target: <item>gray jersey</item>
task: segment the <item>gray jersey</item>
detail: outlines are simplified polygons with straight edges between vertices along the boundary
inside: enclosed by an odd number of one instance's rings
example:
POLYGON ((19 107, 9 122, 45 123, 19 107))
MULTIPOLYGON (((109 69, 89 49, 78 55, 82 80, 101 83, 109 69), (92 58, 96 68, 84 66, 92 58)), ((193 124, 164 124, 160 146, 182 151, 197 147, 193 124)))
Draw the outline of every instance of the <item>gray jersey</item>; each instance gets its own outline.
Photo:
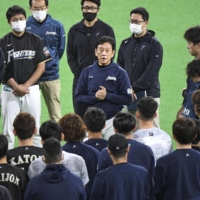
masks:
POLYGON ((137 141, 144 144, 149 146, 152 150, 154 154, 155 161, 156 163, 157 159, 170 152, 171 152, 172 148, 172 142, 170 137, 167 133, 160 129, 155 127, 147 129, 140 129, 133 134, 133 138, 137 141))
MULTIPOLYGON (((84 159, 80 156, 70 153, 64 151, 62 152, 64 157, 64 158, 61 163, 71 172, 77 175, 81 178, 84 185, 86 185, 89 181, 88 174, 86 166, 84 159)), ((45 169, 46 165, 43 161, 42 158, 43 157, 40 157, 38 158, 30 164, 28 172, 28 176, 31 178, 39 174, 45 169)))

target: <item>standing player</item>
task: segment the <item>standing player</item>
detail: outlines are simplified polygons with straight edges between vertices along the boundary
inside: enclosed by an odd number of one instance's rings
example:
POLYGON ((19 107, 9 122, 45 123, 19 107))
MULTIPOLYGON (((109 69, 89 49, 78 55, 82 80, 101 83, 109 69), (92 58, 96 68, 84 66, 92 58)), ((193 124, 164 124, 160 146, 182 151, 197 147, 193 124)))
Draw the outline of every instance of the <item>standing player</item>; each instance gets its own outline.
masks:
POLYGON ((126 139, 123 135, 119 134, 115 134, 110 137, 108 141, 108 148, 107 150, 113 162, 113 166, 98 173, 95 178, 90 198, 90 200, 152 200, 152 181, 146 169, 140 166, 134 165, 127 162, 128 153, 130 148, 126 139))
POLYGON ((45 71, 39 79, 40 83, 39 85, 43 95, 46 104, 48 109, 50 119, 54 121, 58 121, 61 117, 60 98, 60 91, 59 68, 59 61, 64 53, 65 45, 65 31, 63 25, 58 21, 54 19, 47 13, 48 9, 48 0, 29 0, 30 10, 33 16, 28 18, 26 26, 26 30, 35 34, 41 37, 50 52, 53 59, 46 63, 45 62, 46 66, 45 71))
POLYGON ((33 117, 28 113, 25 113, 21 112, 21 113, 17 115, 13 123, 14 130, 13 131, 14 135, 17 136, 18 140, 18 147, 8 150, 7 155, 7 160, 9 164, 19 167, 27 172, 28 172, 28 168, 31 162, 32 162, 38 157, 43 155, 43 151, 42 148, 33 146, 33 138, 36 133, 37 130, 35 126, 35 121, 33 117))
POLYGON ((17 167, 11 165, 7 163, 6 154, 7 154, 8 146, 8 142, 7 138, 3 135, 1 133, 0 138, 0 184, 8 189, 11 195, 12 199, 13 200, 22 200, 28 183, 29 179, 26 172, 23 170, 17 167))
MULTIPOLYGON (((12 29, 12 31, 0 39, 0 46, 4 53, 6 60, 6 67, 2 92, 1 96, 2 100, 3 131, 3 133, 7 136, 9 143, 9 149, 14 147, 14 136, 12 132, 13 128, 12 124, 17 114, 21 111, 28 112, 34 117, 36 121, 36 126, 38 130, 40 122, 41 105, 40 94, 38 80, 44 71, 45 69, 45 62, 51 59, 48 49, 44 45, 41 39, 37 36, 31 33, 25 32, 26 22, 26 13, 24 9, 16 5, 11 7, 7 10, 6 15, 8 22, 12 29)), ((35 136, 34 141, 36 146, 40 146, 40 138, 37 132, 35 136)))
POLYGON ((101 152, 106 146, 107 148, 107 140, 103 139, 102 136, 102 130, 105 126, 106 120, 106 116, 103 110, 99 108, 93 107, 89 108, 88 108, 84 115, 83 120, 86 130, 86 131, 88 134, 88 141, 87 139, 84 143, 97 149, 97 150, 101 152))
MULTIPOLYGON (((187 48, 189 52, 193 57, 194 55, 195 60, 199 60, 200 58, 200 26, 194 26, 196 27, 192 27, 187 30, 186 31, 184 34, 184 38, 187 42, 187 48)), ((181 107, 177 113, 177 118, 181 117, 184 110, 184 104, 185 104, 189 93, 190 93, 196 89, 196 85, 191 78, 187 77, 186 81, 187 85, 188 86, 184 89, 183 90, 182 95, 184 98, 183 102, 181 107)))
MULTIPOLYGON (((126 70, 130 80, 132 86, 133 92, 133 100, 135 97, 135 92, 147 91, 147 96, 152 96, 159 104, 160 100, 160 93, 159 72, 160 68, 162 64, 163 49, 159 41, 154 37, 155 33, 154 31, 147 30, 148 22, 149 18, 149 14, 146 9, 142 7, 134 8, 130 13, 130 30, 132 34, 130 37, 122 41, 118 53, 118 57, 117 61, 120 66, 126 70)), ((159 117, 158 114, 154 121, 156 127, 159 127, 159 117)), ((135 111, 132 112, 135 114, 135 111)))
POLYGON ((92 64, 97 58, 95 54, 95 46, 97 41, 103 36, 109 36, 115 38, 113 29, 110 26, 97 18, 98 11, 99 13, 101 3, 100 0, 81 0, 81 6, 83 17, 81 21, 71 27, 68 34, 67 51, 67 55, 68 63, 74 76, 73 85, 73 104, 75 113, 83 118, 83 116, 87 108, 87 103, 79 102, 75 102, 75 92, 78 81, 81 73, 83 69, 92 64))
POLYGON ((174 122, 172 128, 173 133, 173 137, 176 142, 177 149, 171 153, 164 156, 158 159, 156 165, 154 181, 154 194, 157 200, 163 199, 166 200, 199 200, 200 198, 200 156, 199 152, 191 148, 191 144, 196 136, 196 125, 194 121, 189 118, 181 117, 174 122))
POLYGON ((121 111, 123 109, 123 105, 127 105, 131 104, 132 96, 132 91, 129 79, 126 71, 121 68, 118 64, 112 61, 112 59, 115 53, 115 42, 113 38, 107 36, 103 36, 97 41, 95 51, 98 60, 93 63, 93 65, 89 66, 83 70, 79 79, 76 91, 75 98, 77 102, 81 102, 86 103, 91 107, 96 107, 100 108, 105 112, 106 116, 106 126, 103 130, 103 135, 104 139, 108 139, 111 135, 115 134, 113 127, 113 119, 117 112, 121 111))

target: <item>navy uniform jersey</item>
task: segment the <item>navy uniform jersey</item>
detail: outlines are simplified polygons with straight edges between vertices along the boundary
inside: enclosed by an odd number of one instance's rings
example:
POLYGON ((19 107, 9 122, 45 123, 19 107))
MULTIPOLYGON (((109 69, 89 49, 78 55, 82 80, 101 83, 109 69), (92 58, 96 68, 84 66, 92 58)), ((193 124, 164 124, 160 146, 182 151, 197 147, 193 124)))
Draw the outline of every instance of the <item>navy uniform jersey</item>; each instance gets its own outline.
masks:
POLYGON ((0 185, 0 199, 3 200, 12 200, 11 197, 10 193, 6 187, 5 189, 5 187, 0 185))
POLYGON ((107 140, 106 140, 102 138, 97 139, 93 138, 91 139, 89 139, 84 142, 86 144, 93 147, 94 148, 101 152, 103 149, 107 147, 107 140))
POLYGON ((47 48, 48 47, 45 47, 43 42, 40 37, 28 32, 26 32, 20 37, 16 37, 13 33, 9 33, 2 38, 0 40, 0 46, 2 49, 4 53, 6 62, 6 66, 4 79, 4 83, 8 83, 6 82, 11 78, 12 78, 19 84, 24 84, 32 75, 36 69, 37 68, 37 64, 50 60, 51 58, 50 54, 47 48))
POLYGON ((86 186, 85 189, 86 187, 87 196, 89 197, 90 192, 92 188, 94 178, 97 173, 97 168, 98 160, 100 153, 100 152, 92 147, 85 144, 81 142, 67 142, 62 148, 63 150, 67 152, 76 154, 82 157, 85 161, 88 172, 89 178, 89 182, 86 186))
POLYGON ((177 149, 177 150, 158 159, 155 170, 154 185, 154 194, 157 199, 170 200, 199 200, 200 198, 200 154, 198 151, 191 149, 177 149))
POLYGON ((27 172, 30 164, 32 162, 40 156, 44 155, 43 154, 43 149, 39 147, 31 146, 22 146, 24 147, 19 147, 12 149, 8 150, 7 155, 7 162, 12 165, 15 166, 19 167, 27 172))
MULTIPOLYGON (((139 165, 147 169, 152 178, 154 174, 154 172, 155 164, 153 152, 152 152, 151 148, 143 144, 133 140, 129 139, 128 138, 128 142, 130 146, 130 150, 128 156, 128 162, 132 164, 139 165)), ((98 171, 101 171, 113 165, 112 161, 106 147, 105 149, 103 149, 99 157, 98 164, 98 171)))
POLYGON ((9 191, 13 200, 22 200, 29 180, 27 173, 23 170, 19 168, 6 163, 4 164, 0 164, 0 185, 1 185, 7 188, 9 191))

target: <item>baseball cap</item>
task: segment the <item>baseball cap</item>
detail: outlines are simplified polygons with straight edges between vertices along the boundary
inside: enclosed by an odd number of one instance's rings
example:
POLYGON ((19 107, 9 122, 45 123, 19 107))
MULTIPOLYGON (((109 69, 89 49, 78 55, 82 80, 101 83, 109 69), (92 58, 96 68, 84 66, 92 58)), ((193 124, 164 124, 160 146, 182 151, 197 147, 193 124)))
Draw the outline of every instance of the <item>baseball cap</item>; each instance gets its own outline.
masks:
POLYGON ((123 150, 127 148, 128 146, 128 142, 125 137, 121 134, 117 134, 110 136, 110 137, 108 141, 108 148, 111 152, 115 152, 123 150))

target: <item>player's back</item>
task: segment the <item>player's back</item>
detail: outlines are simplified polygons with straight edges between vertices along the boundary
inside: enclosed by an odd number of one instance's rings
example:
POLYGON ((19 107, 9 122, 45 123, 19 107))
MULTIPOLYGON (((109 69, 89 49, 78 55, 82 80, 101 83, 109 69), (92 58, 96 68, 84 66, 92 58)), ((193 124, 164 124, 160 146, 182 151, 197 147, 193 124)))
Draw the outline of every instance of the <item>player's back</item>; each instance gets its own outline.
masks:
POLYGON ((31 146, 20 146, 22 147, 17 147, 13 149, 8 150, 7 155, 7 162, 12 165, 18 167, 19 167, 27 172, 30 164, 32 162, 40 156, 44 155, 43 154, 43 149, 39 147, 31 146))
POLYGON ((158 159, 154 177, 155 187, 154 185, 155 192, 154 194, 158 196, 160 195, 163 196, 163 199, 166 200, 190 199, 195 200, 200 199, 200 189, 199 191, 200 185, 200 153, 192 149, 178 149, 173 152, 158 159), (164 190, 161 189, 164 188, 164 190))
POLYGON ((96 149, 100 152, 105 148, 107 147, 107 140, 106 140, 102 138, 91 138, 93 139, 89 139, 84 142, 86 144, 90 146, 91 146, 96 149))

